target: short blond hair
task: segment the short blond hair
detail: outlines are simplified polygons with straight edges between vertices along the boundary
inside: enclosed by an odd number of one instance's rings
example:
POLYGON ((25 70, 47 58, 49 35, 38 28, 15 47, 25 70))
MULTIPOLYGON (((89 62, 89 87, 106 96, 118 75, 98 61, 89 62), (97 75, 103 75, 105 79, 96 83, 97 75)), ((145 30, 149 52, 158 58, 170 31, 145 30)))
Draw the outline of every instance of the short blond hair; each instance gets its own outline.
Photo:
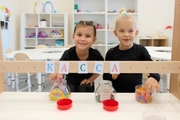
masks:
POLYGON ((129 20, 133 22, 135 26, 136 29, 138 29, 137 23, 137 19, 133 16, 129 14, 126 13, 125 9, 121 9, 119 12, 120 14, 116 19, 115 24, 115 28, 119 27, 118 26, 118 23, 129 20))

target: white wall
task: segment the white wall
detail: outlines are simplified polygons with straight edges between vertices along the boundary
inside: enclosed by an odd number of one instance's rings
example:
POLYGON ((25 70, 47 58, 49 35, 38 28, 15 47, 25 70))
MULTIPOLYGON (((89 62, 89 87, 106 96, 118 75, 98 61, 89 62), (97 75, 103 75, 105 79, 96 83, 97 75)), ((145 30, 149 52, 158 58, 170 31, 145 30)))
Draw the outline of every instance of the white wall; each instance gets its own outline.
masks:
MULTIPOLYGON (((139 2, 139 9, 138 11, 139 13, 140 33, 139 35, 144 36, 158 36, 159 30, 161 30, 166 27, 165 26, 169 25, 173 25, 174 11, 174 1, 176 0, 138 0, 139 2)), ((38 1, 36 0, 0 0, 0 4, 8 7, 11 11, 12 15, 10 19, 11 19, 11 30, 12 34, 11 39, 11 43, 12 49, 20 49, 20 14, 24 12, 33 12, 34 2, 38 1)), ((61 12, 68 13, 69 15, 69 34, 68 39, 69 37, 69 43, 72 43, 71 39, 72 37, 72 13, 73 9, 72 6, 73 0, 50 0, 53 4, 55 10, 57 10, 57 13, 63 13, 61 12)), ((44 3, 48 0, 39 0, 44 3)))
POLYGON ((165 27, 169 25, 173 25, 174 13, 174 4, 175 0, 139 0, 139 8, 138 10, 139 14, 138 19, 140 27, 140 36, 158 36, 160 30, 164 29, 165 27))
POLYGON ((20 27, 20 22, 18 21, 20 12, 19 9, 19 4, 20 6, 19 0, 0 0, 0 6, 4 6, 8 8, 11 12, 10 21, 9 20, 10 27, 9 25, 10 29, 9 28, 10 33, 9 35, 11 35, 7 38, 10 38, 10 43, 9 43, 11 47, 12 51, 13 50, 17 49, 17 47, 19 43, 18 44, 20 37, 19 29, 20 27))

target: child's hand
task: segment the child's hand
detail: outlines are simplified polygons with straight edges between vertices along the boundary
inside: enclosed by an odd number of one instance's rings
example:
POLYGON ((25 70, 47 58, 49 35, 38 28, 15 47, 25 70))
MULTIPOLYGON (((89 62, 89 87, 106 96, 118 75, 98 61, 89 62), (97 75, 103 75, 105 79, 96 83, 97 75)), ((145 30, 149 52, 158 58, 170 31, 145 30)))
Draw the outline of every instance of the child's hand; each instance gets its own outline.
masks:
POLYGON ((112 79, 115 80, 116 80, 119 74, 112 74, 112 79))
POLYGON ((149 77, 145 83, 144 87, 146 91, 147 94, 152 93, 154 93, 155 88, 156 89, 160 90, 160 87, 157 81, 158 80, 153 79, 155 78, 149 77))
POLYGON ((60 79, 58 78, 63 78, 63 75, 59 73, 53 73, 49 75, 49 79, 53 81, 60 79))
POLYGON ((86 79, 84 79, 80 84, 80 85, 85 84, 90 84, 91 87, 93 84, 92 82, 86 79))

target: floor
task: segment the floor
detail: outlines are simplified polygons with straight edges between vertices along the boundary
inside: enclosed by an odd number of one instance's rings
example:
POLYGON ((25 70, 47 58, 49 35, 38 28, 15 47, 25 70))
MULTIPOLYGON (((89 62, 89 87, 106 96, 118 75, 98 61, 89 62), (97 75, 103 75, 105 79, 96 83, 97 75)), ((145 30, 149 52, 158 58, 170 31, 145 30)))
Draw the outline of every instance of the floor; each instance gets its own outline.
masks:
MULTIPOLYGON (((52 83, 49 79, 48 75, 45 75, 45 82, 43 83, 44 89, 43 87, 42 92, 49 92, 53 84, 52 83)), ((32 77, 31 75, 31 81, 33 85, 34 86, 30 89, 33 91, 37 90, 38 88, 36 77, 34 74, 32 77)), ((16 89, 12 89, 11 85, 10 87, 5 81, 5 91, 11 91, 16 92, 16 89)), ((163 79, 163 92, 168 92, 167 89, 167 83, 166 79, 163 79)), ((102 80, 102 75, 100 75, 95 81, 95 87, 97 87, 99 83, 100 80, 102 80)), ((19 87, 20 89, 25 87, 27 86, 27 82, 20 82, 19 87)), ((24 92, 26 92, 29 90, 24 90, 24 92)), ((144 84, 145 80, 145 78, 143 81, 144 84)), ((7 80, 7 75, 5 75, 6 77, 7 80)), ((165 76, 164 78, 166 78, 165 76)))

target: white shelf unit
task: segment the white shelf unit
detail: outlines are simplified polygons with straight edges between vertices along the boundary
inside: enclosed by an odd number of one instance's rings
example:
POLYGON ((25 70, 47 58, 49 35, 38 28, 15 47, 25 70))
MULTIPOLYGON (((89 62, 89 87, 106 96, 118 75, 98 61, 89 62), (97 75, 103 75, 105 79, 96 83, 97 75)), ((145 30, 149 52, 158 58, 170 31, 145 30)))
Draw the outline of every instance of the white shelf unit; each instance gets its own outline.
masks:
MULTIPOLYGON (((104 56, 109 48, 111 48, 119 44, 119 40, 115 37, 113 32, 116 18, 118 17, 119 13, 118 13, 120 9, 125 8, 126 10, 133 9, 134 9, 134 13, 128 13, 126 14, 130 14, 136 17, 138 17, 138 0, 73 0, 73 8, 74 8, 75 3, 78 7, 78 11, 79 10, 81 11, 79 12, 73 9, 73 19, 73 24, 80 21, 81 20, 88 20, 88 21, 92 20, 96 26, 97 23, 101 24, 102 29, 97 29, 97 40, 93 47, 97 48, 102 54, 104 56), (116 11, 117 12, 112 12, 112 11, 116 11)), ((137 39, 134 41, 137 42, 138 40, 138 36, 137 39)))
POLYGON ((57 14, 49 13, 39 13, 41 14, 33 13, 22 13, 21 16, 21 49, 34 49, 35 47, 36 46, 40 44, 44 44, 48 46, 49 47, 63 47, 67 45, 68 45, 68 14, 64 13, 57 14), (51 33, 52 30, 62 31, 60 32, 64 35, 62 36, 53 37, 51 33), (38 37, 38 35, 40 31, 41 31, 45 32, 48 37, 46 38, 38 37), (41 27, 41 20, 44 19, 45 19, 47 23, 48 24, 44 27, 41 27), (60 44, 56 44, 58 43, 55 41, 59 41, 60 44), (34 36, 31 34, 34 33, 34 36), (31 36, 32 37, 27 37, 27 36, 31 36))

